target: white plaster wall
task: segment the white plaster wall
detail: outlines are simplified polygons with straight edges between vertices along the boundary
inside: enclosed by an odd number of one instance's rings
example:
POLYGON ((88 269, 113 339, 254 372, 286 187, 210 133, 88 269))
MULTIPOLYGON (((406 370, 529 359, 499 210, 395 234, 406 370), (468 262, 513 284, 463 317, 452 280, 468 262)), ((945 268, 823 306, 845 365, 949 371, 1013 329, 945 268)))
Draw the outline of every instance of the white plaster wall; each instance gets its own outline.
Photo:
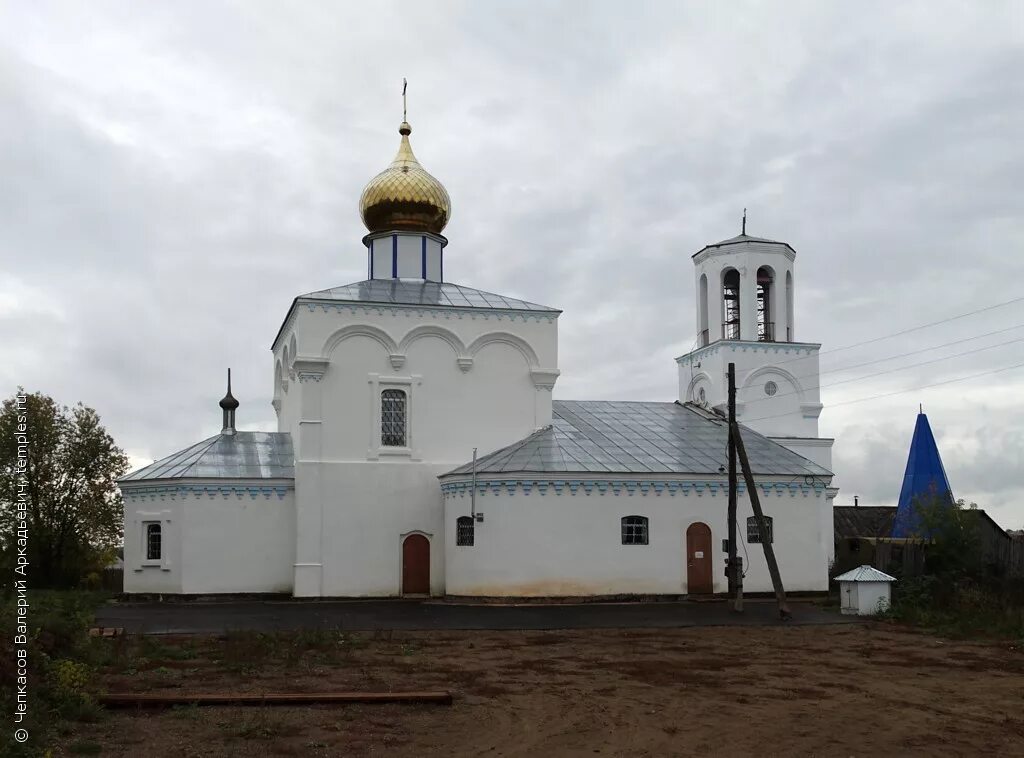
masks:
MULTIPOLYGON (((503 486, 497 495, 490 488, 477 496, 477 510, 484 513, 484 522, 476 525, 474 547, 455 546, 456 518, 470 514, 469 492, 445 495, 446 579, 448 595, 491 596, 525 596, 686 593, 686 529, 692 522, 704 522, 711 528, 714 592, 725 592, 726 584, 722 539, 727 536, 727 496, 723 485, 717 495, 656 494, 653 488, 646 494, 600 494, 596 488, 588 496, 581 487, 574 496, 567 487, 558 495, 551 486, 544 495, 535 487, 528 496, 518 487, 513 495, 503 486), (649 546, 621 545, 621 518, 632 514, 649 518, 649 546)), ((827 589, 827 560, 823 552, 819 513, 825 494, 821 490, 791 495, 788 486, 785 492, 760 493, 763 511, 774 519, 775 550, 787 591, 819 591, 827 589)), ((753 514, 744 492, 738 502, 741 543, 746 546, 744 588, 749 592, 773 590, 760 544, 746 545, 746 518, 753 514)))
POLYGON ((189 594, 226 593, 290 593, 293 587, 295 542, 295 509, 293 492, 289 491, 282 497, 272 493, 268 496, 243 494, 186 496, 183 502, 184 509, 182 550, 183 568, 183 592, 189 594))
POLYGON ((137 488, 121 487, 125 503, 124 538, 124 592, 129 593, 158 593, 177 594, 182 592, 182 530, 182 505, 180 499, 163 496, 141 495, 137 488), (145 565, 143 522, 160 521, 162 531, 162 557, 159 565, 145 565))
POLYGON ((730 361, 736 364, 737 399, 737 420, 755 430, 767 436, 816 438, 818 433, 818 418, 822 410, 819 388, 818 352, 821 345, 800 343, 778 343, 726 341, 700 348, 678 359, 680 400, 696 402, 703 387, 709 406, 725 409, 727 405, 727 372, 730 361), (772 396, 765 394, 768 381, 776 383, 776 394, 772 396))
POLYGON ((319 536, 322 544, 322 595, 331 597, 394 596, 401 593, 402 561, 402 540, 405 535, 415 532, 423 533, 431 544, 431 594, 442 595, 445 591, 443 509, 437 475, 453 467, 392 461, 365 462, 322 464, 320 474, 323 485, 322 529, 319 536))
POLYGON ((252 592, 291 592, 294 574, 295 532, 294 494, 289 490, 284 496, 257 494, 253 497, 246 493, 223 495, 177 491, 177 486, 292 486, 289 480, 265 480, 246 482, 235 480, 176 480, 173 485, 146 485, 154 494, 142 495, 139 488, 125 487, 125 592, 183 594, 252 592), (160 520, 162 528, 162 558, 159 566, 145 565, 142 523, 160 520))
POLYGON ((834 442, 833 438, 773 437, 772 440, 786 448, 831 471, 832 462, 831 453, 834 442))
POLYGON ((288 390, 294 397, 283 403, 278 428, 293 432, 296 454, 295 594, 301 596, 390 596, 400 592, 402 535, 418 531, 426 534, 432 545, 432 592, 444 593, 443 513, 437 476, 470 460, 475 446, 481 456, 525 437, 551 421, 551 388, 557 375, 557 328, 555 318, 397 307, 306 307, 302 303, 288 330, 297 336, 296 382, 288 390), (402 389, 408 395, 407 448, 391 449, 380 446, 380 392, 386 388, 402 389))

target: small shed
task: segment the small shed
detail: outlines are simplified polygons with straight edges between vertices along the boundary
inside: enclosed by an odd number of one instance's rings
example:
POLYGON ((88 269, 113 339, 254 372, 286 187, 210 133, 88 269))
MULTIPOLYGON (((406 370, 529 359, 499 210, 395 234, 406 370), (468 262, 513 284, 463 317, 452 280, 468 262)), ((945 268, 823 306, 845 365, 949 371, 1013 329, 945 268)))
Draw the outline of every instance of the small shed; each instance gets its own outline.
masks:
POLYGON ((896 581, 895 577, 888 575, 868 565, 863 565, 834 578, 839 584, 841 613, 852 615, 873 615, 888 608, 890 603, 891 582, 896 581))

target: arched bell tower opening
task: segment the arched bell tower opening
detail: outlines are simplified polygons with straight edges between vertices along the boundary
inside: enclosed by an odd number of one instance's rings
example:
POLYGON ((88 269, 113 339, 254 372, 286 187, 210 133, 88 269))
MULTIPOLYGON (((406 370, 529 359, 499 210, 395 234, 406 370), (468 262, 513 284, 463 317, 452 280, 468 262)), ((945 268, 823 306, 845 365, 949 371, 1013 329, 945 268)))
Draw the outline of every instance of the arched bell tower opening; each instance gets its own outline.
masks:
POLYGON ((722 339, 729 340, 736 340, 741 339, 741 305, 740 272, 734 268, 728 268, 722 272, 722 298, 723 302, 722 331, 722 339))
POLYGON ((774 294, 774 272, 770 266, 762 266, 757 270, 756 281, 757 325, 757 340, 763 342, 775 342, 775 323, 773 303, 774 294))

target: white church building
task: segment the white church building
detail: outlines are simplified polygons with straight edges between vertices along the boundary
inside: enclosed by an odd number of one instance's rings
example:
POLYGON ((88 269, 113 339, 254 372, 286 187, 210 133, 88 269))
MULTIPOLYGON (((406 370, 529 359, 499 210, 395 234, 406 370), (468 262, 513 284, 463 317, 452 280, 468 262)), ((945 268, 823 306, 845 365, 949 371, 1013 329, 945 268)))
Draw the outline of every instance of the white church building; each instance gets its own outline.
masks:
POLYGON ((739 489, 739 536, 748 592, 772 589, 759 540, 771 538, 787 591, 825 590, 833 542, 831 440, 818 438, 818 344, 796 342, 794 251, 788 244, 743 235, 707 246, 694 255, 698 331, 695 349, 678 359, 679 396, 666 402, 552 400, 558 376, 558 309, 457 285, 458 255, 446 259, 450 199, 443 185, 423 169, 411 151, 409 123, 401 123, 399 152, 389 167, 371 180, 361 196, 367 279, 294 298, 271 347, 276 432, 237 431, 229 378, 221 433, 132 473, 120 481, 125 506, 124 591, 163 594, 288 593, 301 597, 470 596, 541 597, 712 594, 726 590, 727 482, 726 366, 737 364, 738 416, 771 534, 759 535, 743 484, 739 489))

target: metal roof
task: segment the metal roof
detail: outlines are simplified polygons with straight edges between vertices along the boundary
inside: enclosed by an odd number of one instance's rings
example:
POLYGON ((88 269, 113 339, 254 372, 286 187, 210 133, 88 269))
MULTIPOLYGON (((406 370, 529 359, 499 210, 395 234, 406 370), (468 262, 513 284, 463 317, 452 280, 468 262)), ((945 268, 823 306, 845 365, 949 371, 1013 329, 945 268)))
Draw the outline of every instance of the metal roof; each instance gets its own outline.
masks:
POLYGON ((290 433, 252 432, 238 432, 233 435, 219 434, 155 462, 122 478, 121 483, 147 480, 192 478, 259 479, 294 479, 294 458, 290 433))
POLYGON ((743 234, 734 237, 714 243, 706 245, 691 257, 695 257, 705 250, 715 248, 744 243, 754 243, 780 245, 793 250, 792 246, 787 243, 743 234))
POLYGON ((893 519, 896 513, 896 508, 891 506, 834 506, 833 511, 834 533, 835 539, 860 538, 881 538, 891 536, 893 519))
POLYGON ((463 307, 467 308, 561 313, 557 309, 448 282, 436 282, 419 280, 383 279, 373 279, 301 295, 299 299, 306 299, 444 307, 463 307))
POLYGON ((897 579, 876 569, 866 564, 835 577, 835 581, 885 582, 890 582, 897 581, 897 579))
POLYGON ((892 536, 898 538, 917 536, 921 528, 917 507, 919 503, 938 500, 952 507, 954 500, 945 470, 926 414, 920 412, 917 417, 904 477, 892 530, 892 536))
MULTIPOLYGON (((619 474, 700 474, 721 475, 719 467, 727 465, 727 424, 725 420, 692 406, 669 402, 557 401, 553 402, 553 424, 518 442, 478 459, 476 469, 478 474, 564 472, 619 474)), ((754 474, 765 475, 832 477, 832 473, 760 434, 744 427, 744 443, 754 474)), ((473 472, 470 462, 444 475, 463 475, 473 472)))

